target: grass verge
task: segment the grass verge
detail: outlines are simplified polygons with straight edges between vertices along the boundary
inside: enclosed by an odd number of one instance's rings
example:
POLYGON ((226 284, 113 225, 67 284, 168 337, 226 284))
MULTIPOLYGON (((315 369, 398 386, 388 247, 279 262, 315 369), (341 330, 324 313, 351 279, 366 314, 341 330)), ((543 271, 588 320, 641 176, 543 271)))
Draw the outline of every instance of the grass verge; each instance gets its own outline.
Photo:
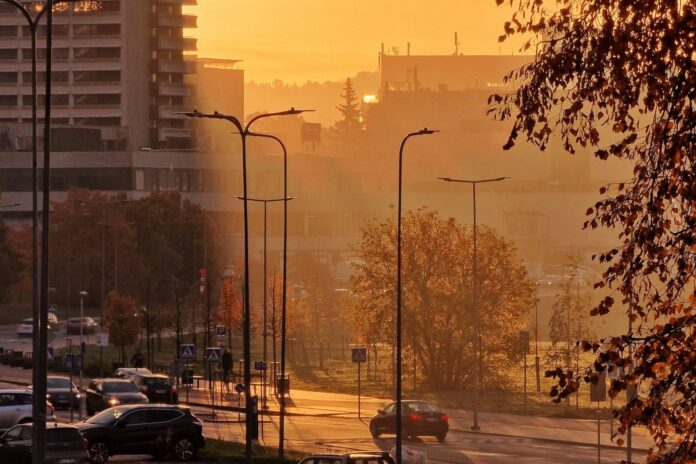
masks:
MULTIPOLYGON (((215 439, 206 439, 206 443, 205 448, 200 451, 198 455, 198 461, 208 463, 244 463, 244 457, 245 447, 243 443, 232 442, 215 439)), ((276 448, 258 446, 254 446, 254 453, 253 462, 260 464, 279 464, 280 461, 277 455, 278 451, 276 448)), ((286 451, 285 463, 296 464, 305 454, 301 454, 293 451, 286 451)))

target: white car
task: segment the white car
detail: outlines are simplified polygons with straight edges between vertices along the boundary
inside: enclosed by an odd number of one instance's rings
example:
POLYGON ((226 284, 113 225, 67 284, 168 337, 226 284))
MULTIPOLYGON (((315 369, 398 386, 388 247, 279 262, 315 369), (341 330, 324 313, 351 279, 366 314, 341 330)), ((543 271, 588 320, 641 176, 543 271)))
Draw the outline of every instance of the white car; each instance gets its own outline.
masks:
MULTIPOLYGON (((31 422, 32 420, 32 391, 13 389, 4 389, 0 391, 0 430, 5 430, 10 428, 17 424, 31 422)), ((50 422, 55 422, 54 407, 47 401, 46 420, 50 422)))
MULTIPOLYGON (((25 336, 29 337, 33 335, 33 318, 26 318, 21 321, 16 327, 16 334, 20 337, 25 336)), ((48 332, 52 331, 57 328, 57 317, 53 313, 49 313, 48 324, 48 332)))
POLYGON ((22 320, 16 327, 16 333, 18 337, 27 336, 32 336, 33 332, 33 318, 28 318, 22 320))
POLYGON ((145 368, 117 368, 112 375, 112 377, 132 380, 136 375, 143 375, 148 376, 155 375, 151 371, 145 368))

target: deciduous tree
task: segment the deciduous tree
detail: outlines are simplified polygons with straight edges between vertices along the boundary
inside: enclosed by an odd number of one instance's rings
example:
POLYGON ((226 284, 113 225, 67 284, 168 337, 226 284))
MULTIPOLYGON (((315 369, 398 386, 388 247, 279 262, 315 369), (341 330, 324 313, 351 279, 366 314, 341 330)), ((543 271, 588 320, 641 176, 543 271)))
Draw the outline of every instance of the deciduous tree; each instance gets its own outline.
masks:
MULTIPOLYGON (((431 211, 408 212, 402 222, 403 335, 405 349, 414 351, 424 370, 424 377, 430 387, 440 389, 460 388, 471 381, 472 365, 477 362, 474 350, 474 313, 472 303, 472 238, 470 229, 451 218, 446 219, 431 211)), ((481 323, 484 384, 494 386, 520 354, 516 345, 518 330, 526 326, 525 318, 532 303, 532 285, 516 256, 514 246, 500 237, 491 228, 479 226, 477 230, 478 280, 477 304, 481 323)), ((395 289, 396 274, 395 222, 390 219, 384 222, 373 221, 364 226, 362 239, 356 248, 361 262, 354 264, 353 291, 357 297, 355 327, 362 340, 368 343, 376 338, 391 345, 394 340, 395 289)))
MULTIPOLYGON (((579 145, 590 147, 598 159, 617 158, 633 162, 633 178, 600 189, 601 199, 588 210, 587 228, 605 227, 617 229, 619 246, 597 256, 607 267, 598 286, 620 294, 618 298, 608 295, 593 309, 593 314, 606 314, 621 301, 633 324, 628 333, 607 339, 603 345, 587 343, 584 348, 598 353, 595 365, 585 373, 584 380, 594 380, 600 371, 622 367, 619 378, 611 382, 611 396, 636 385, 638 393, 618 413, 621 435, 632 425, 645 425, 657 443, 648 460, 657 463, 693 462, 696 457, 696 329, 696 296, 693 283, 696 276, 696 147, 696 110, 696 4, 692 1, 662 0, 591 0, 585 1, 497 0, 497 4, 510 3, 517 10, 511 21, 505 24, 502 40, 521 33, 529 39, 524 48, 537 50, 533 62, 511 73, 507 81, 517 87, 511 94, 491 96, 492 111, 498 118, 514 120, 507 147, 511 147, 520 136, 544 150, 552 137, 560 137, 566 150, 573 153, 579 145)), ((560 369, 550 373, 561 380, 552 393, 558 400, 576 391, 580 379, 560 369)))
POLYGON ((105 324, 109 332, 110 343, 121 349, 121 362, 125 363, 126 358, 125 353, 125 347, 135 344, 138 339, 138 335, 140 332, 140 316, 135 304, 135 301, 130 297, 119 295, 117 292, 113 291, 107 295, 107 301, 104 314, 105 324))

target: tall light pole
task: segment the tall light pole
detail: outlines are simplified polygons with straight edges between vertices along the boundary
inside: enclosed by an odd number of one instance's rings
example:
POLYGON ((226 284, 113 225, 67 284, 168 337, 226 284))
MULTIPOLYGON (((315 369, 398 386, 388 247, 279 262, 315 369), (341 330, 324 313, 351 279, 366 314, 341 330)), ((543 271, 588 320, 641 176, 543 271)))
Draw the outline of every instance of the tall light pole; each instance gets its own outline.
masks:
MULTIPOLYGON (((263 265, 263 274, 264 278, 263 293, 263 358, 264 362, 267 362, 267 338, 268 334, 267 311, 267 236, 267 207, 268 203, 293 200, 295 197, 288 197, 284 198, 263 199, 255 198, 247 198, 248 201, 263 203, 264 214, 263 265)), ((267 410, 267 404, 266 385, 264 382, 263 391, 263 409, 267 410)), ((245 199, 240 196, 236 197, 241 200, 245 199)))
POLYGON ((402 305, 401 290, 402 286, 401 277, 402 258, 401 249, 402 189, 403 167, 403 153, 405 144, 411 137, 425 135, 431 135, 439 131, 425 128, 419 131, 407 134, 403 139, 400 146, 398 165, 398 196, 397 219, 397 256, 396 309, 396 370, 395 377, 396 423, 396 458, 397 464, 402 464, 402 371, 402 305))
MULTIPOLYGON (((83 337, 83 329, 84 307, 84 299, 87 295, 87 292, 83 290, 79 292, 80 300, 80 360, 79 383, 79 388, 81 392, 83 388, 83 374, 85 351, 85 347, 83 337)), ((82 406, 80 401, 79 406, 79 415, 80 421, 82 418, 82 406)))
POLYGON ((474 339, 476 359, 474 373, 473 418, 473 423, 471 430, 477 431, 480 430, 478 422, 478 409, 480 382, 482 367, 481 330, 480 325, 480 315, 478 310, 477 293, 477 233, 476 210, 476 185, 480 183, 487 183, 503 181, 511 177, 502 177, 487 179, 476 180, 454 179, 447 177, 438 178, 446 182, 463 183, 472 185, 473 203, 473 247, 472 270, 472 305, 474 312, 474 339))
MULTIPOLYGON (((256 115, 245 126, 234 116, 216 112, 212 113, 202 113, 197 111, 182 113, 191 118, 221 119, 229 122, 235 126, 241 139, 242 145, 243 206, 244 238, 244 263, 243 312, 244 377, 245 407, 245 463, 252 464, 252 447, 254 438, 250 427, 253 414, 253 405, 251 396, 250 343, 250 308, 249 295, 250 283, 248 247, 249 240, 248 223, 248 209, 247 168, 247 137, 253 135, 250 130, 251 126, 260 119, 278 116, 298 115, 308 110, 298 110, 291 108, 290 110, 256 115)), ((287 198, 287 193, 282 196, 287 198)))
MULTIPOLYGON (((281 316, 281 383, 282 389, 280 397, 279 430, 279 457, 281 464, 284 463, 285 418, 286 412, 286 399, 284 394, 286 385, 286 350, 287 328, 286 324, 287 316, 287 260, 288 202, 284 200, 283 229, 283 248, 282 271, 282 293, 281 316)), ((283 154, 283 198, 288 198, 288 181, 287 183, 288 161, 287 150, 281 139, 271 134, 251 133, 250 135, 263 138, 267 138, 276 141, 281 147, 283 154)))
POLYGON ((32 430, 32 454, 35 464, 41 464, 45 462, 46 385, 45 380, 47 372, 48 276, 48 248, 49 226, 50 187, 51 68, 52 52, 52 9, 55 4, 71 2, 78 0, 47 0, 33 17, 30 12, 30 4, 26 5, 17 0, 0 0, 16 8, 27 22, 31 37, 32 113, 32 286, 33 340, 32 347, 34 359, 32 374, 32 381, 34 388, 32 402, 32 414, 34 426, 32 430), (46 63, 44 135, 44 144, 42 234, 42 254, 38 252, 39 241, 38 212, 38 149, 37 64, 37 38, 38 24, 45 14, 47 19, 46 34, 46 63), (43 280, 39 281, 39 266, 43 280), (39 261, 41 255, 41 266, 39 261))

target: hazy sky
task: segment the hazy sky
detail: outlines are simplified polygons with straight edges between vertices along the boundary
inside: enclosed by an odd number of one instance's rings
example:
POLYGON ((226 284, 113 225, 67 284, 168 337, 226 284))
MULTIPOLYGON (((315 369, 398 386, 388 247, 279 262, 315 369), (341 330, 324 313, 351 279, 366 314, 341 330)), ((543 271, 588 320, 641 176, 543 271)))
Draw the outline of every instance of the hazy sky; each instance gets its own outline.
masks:
POLYGON ((266 82, 279 78, 287 82, 303 82, 307 80, 339 80, 363 70, 375 70, 377 66, 377 55, 383 42, 387 50, 396 45, 402 54, 406 53, 407 42, 411 42, 411 54, 450 54, 454 52, 454 32, 459 32, 460 52, 467 54, 485 54, 512 53, 512 45, 498 45, 497 38, 502 30, 502 25, 511 15, 509 7, 495 7, 495 0, 199 0, 193 11, 198 17, 199 56, 243 60, 241 67, 246 70, 248 80, 266 82))

